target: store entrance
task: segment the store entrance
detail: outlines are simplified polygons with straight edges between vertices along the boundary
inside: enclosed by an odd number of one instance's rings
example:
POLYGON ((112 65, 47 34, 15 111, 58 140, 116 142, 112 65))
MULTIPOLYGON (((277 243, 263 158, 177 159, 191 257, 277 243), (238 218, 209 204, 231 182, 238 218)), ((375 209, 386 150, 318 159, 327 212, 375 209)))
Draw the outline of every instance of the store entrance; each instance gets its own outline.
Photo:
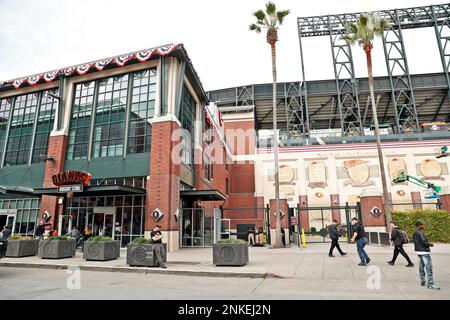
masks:
POLYGON ((102 208, 94 208, 94 212, 87 215, 87 225, 90 225, 92 229, 92 236, 105 236, 109 237, 114 238, 115 215, 116 207, 104 207, 102 208))
POLYGON ((0 214, 0 230, 3 229, 4 226, 8 226, 12 228, 14 227, 14 221, 15 215, 0 214))

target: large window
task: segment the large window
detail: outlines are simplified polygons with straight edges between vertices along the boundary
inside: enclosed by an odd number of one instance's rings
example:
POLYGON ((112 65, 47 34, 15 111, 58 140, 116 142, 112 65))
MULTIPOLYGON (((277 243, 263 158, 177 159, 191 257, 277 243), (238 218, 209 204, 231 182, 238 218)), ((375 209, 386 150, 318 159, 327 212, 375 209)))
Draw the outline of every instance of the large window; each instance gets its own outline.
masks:
POLYGON ((69 200, 68 203, 66 214, 70 216, 72 229, 76 225, 81 232, 89 225, 95 234, 98 234, 101 228, 107 225, 103 221, 102 213, 106 212, 106 210, 102 211, 103 207, 114 208, 111 218, 108 222, 114 230, 114 239, 119 240, 122 246, 125 246, 136 238, 144 236, 145 216, 145 196, 140 195, 128 196, 119 195, 121 196, 78 197, 75 197, 69 200), (94 207, 97 212, 94 214, 94 207))
POLYGON ((34 125, 35 115, 37 110, 38 98, 38 93, 33 93, 31 94, 16 96, 11 123, 7 147, 5 157, 5 165, 12 165, 27 164, 29 159, 30 149, 34 125))
POLYGON ((205 178, 210 181, 213 179, 213 165, 211 161, 210 157, 205 154, 204 157, 204 164, 205 178))
POLYGON ((3 152, 6 141, 6 136, 8 128, 8 123, 10 115, 11 105, 11 98, 6 98, 8 99, 4 99, 0 100, 0 162, 3 157, 3 152))
POLYGON ((72 109, 69 136, 67 159, 71 160, 104 157, 122 156, 124 151, 124 143, 127 138, 128 146, 125 151, 129 154, 145 153, 150 151, 151 137, 151 126, 150 121, 154 114, 155 104, 156 78, 156 69, 141 71, 78 84, 76 85, 72 109), (129 115, 129 129, 126 133, 126 125, 127 115, 129 115), (92 153, 88 155, 90 143, 92 146, 92 153), (90 127, 93 120, 94 128, 90 127), (92 134, 92 141, 89 140, 92 134))
POLYGON ((25 199, 0 200, 0 209, 8 209, 14 216, 15 225, 13 227, 13 233, 17 234, 30 235, 34 235, 35 230, 38 223, 40 203, 40 199, 36 198, 29 198, 25 199))
POLYGON ((128 144, 128 153, 130 154, 148 152, 150 151, 151 141, 151 126, 150 119, 154 116, 155 104, 156 80, 156 69, 146 70, 147 71, 133 73, 133 85, 131 107, 130 122, 128 144))
POLYGON ((123 154, 123 148, 126 114, 128 79, 128 74, 122 76, 109 78, 99 81, 99 91, 96 110, 94 132, 93 155, 94 158, 102 157, 119 156, 123 154))
POLYGON ((93 102, 94 100, 94 92, 95 82, 91 82, 76 84, 75 90, 74 101, 72 107, 68 145, 67 159, 71 160, 80 159, 87 159, 90 128, 91 124, 93 102))
POLYGON ((182 147, 182 151, 181 158, 182 162, 189 166, 192 166, 194 162, 194 132, 196 109, 196 104, 194 99, 185 86, 183 86, 182 101, 181 105, 179 118, 181 122, 182 128, 185 129, 181 138, 182 147))
MULTIPOLYGON (((49 95, 41 95, 41 101, 37 118, 35 138, 33 149, 32 159, 32 163, 43 161, 40 157, 41 154, 47 154, 49 137, 53 127, 55 117, 55 113, 58 105, 59 100, 49 95)), ((56 90, 50 92, 56 95, 56 90)))

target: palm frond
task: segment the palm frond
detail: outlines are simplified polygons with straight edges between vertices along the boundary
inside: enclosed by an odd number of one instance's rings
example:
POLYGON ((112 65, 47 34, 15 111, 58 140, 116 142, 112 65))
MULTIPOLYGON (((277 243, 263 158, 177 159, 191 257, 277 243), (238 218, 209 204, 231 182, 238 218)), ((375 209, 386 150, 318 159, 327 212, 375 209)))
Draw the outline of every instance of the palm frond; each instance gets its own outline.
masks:
POLYGON ((263 10, 257 10, 259 11, 256 11, 252 14, 258 19, 256 20, 263 21, 266 17, 266 15, 263 10))
POLYGON ((346 41, 352 44, 357 41, 357 37, 354 35, 345 35, 341 37, 341 39, 346 41))
POLYGON ((266 25, 264 21, 259 20, 255 23, 258 25, 266 27, 266 25))
POLYGON ((360 14, 360 15, 358 19, 358 25, 359 27, 363 27, 367 26, 367 21, 368 23, 369 18, 367 13, 364 13, 360 14))
POLYGON ((278 11, 277 14, 277 18, 280 25, 283 23, 284 19, 290 12, 290 10, 281 10, 283 11, 278 11))
POLYGON ((341 38, 352 43, 352 44, 357 41, 361 45, 372 45, 375 36, 382 36, 384 31, 388 28, 389 24, 388 20, 379 16, 379 15, 372 12, 370 13, 363 13, 359 15, 355 23, 350 23, 345 26, 345 35, 341 38))
POLYGON ((267 15, 272 16, 276 16, 276 6, 273 2, 269 1, 266 5, 266 11, 267 15))
POLYGON ((249 30, 252 31, 256 31, 258 33, 262 32, 261 31, 261 27, 255 24, 252 24, 249 26, 249 30))

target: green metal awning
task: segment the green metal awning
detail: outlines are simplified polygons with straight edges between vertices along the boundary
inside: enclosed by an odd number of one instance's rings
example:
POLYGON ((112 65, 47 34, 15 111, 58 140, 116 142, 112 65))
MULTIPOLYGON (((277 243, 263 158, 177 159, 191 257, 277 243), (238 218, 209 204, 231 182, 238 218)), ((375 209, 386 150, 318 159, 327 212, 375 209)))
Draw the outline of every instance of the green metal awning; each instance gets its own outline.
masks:
POLYGON ((189 198, 192 200, 213 201, 223 201, 227 199, 227 196, 220 192, 219 190, 215 189, 209 189, 205 190, 184 190, 180 191, 180 197, 185 198, 189 198))
MULTIPOLYGON (((145 189, 128 186, 122 185, 101 185, 97 186, 86 186, 83 192, 78 192, 74 193, 74 196, 99 196, 118 195, 139 194, 143 194, 147 193, 145 189)), ((58 188, 43 188, 41 189, 35 189, 34 192, 35 195, 43 195, 62 196, 65 194, 58 192, 58 188)))
POLYGON ((0 194, 14 195, 27 196, 31 196, 34 194, 34 190, 30 188, 17 186, 15 187, 8 186, 4 186, 0 185, 0 194))

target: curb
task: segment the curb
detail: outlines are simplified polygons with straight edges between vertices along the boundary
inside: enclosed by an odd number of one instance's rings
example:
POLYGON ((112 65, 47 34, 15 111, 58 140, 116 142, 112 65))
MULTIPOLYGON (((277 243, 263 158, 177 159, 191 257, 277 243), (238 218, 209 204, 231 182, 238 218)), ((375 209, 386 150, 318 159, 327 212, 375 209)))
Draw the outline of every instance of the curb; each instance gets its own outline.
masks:
MULTIPOLYGON (((228 277, 263 278, 272 277, 273 275, 265 273, 238 272, 208 271, 182 270, 172 270, 156 268, 138 267, 116 267, 94 266, 76 266, 83 270, 88 271, 111 272, 133 273, 144 274, 167 274, 185 276, 212 277, 228 277)), ((67 269, 76 265, 62 264, 46 264, 28 263, 6 262, 1 262, 0 267, 30 268, 49 269, 67 269)))

